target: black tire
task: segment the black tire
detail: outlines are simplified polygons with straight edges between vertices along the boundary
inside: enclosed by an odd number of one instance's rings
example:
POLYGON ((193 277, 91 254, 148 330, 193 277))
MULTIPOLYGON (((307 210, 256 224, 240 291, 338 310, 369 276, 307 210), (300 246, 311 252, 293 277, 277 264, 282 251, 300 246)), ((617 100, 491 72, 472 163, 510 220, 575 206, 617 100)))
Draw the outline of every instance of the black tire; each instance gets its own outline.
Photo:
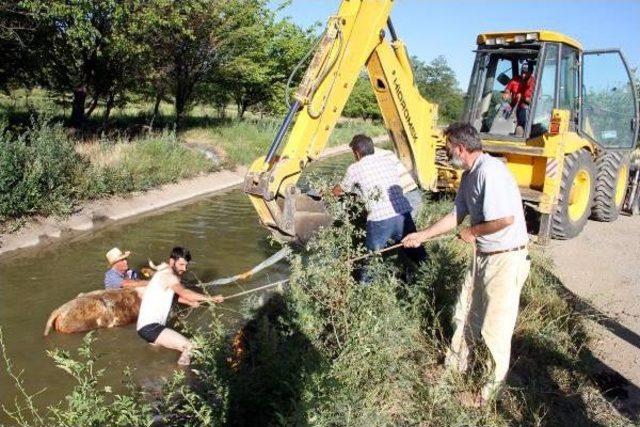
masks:
POLYGON ((597 173, 596 184, 596 189, 591 218, 598 221, 609 222, 616 220, 624 203, 624 195, 616 203, 616 190, 620 179, 624 180, 623 185, 626 187, 629 174, 629 158, 628 153, 622 152, 605 152, 596 157, 596 169, 597 173), (624 178, 620 175, 624 173, 624 178))
POLYGON ((563 240, 572 238, 578 235, 584 227, 590 215, 595 191, 595 183, 596 171, 592 156, 588 151, 583 149, 567 155, 565 157, 561 183, 556 210, 552 217, 552 225, 551 229, 553 238, 563 240), (574 180, 580 171, 584 171, 588 174, 590 181, 588 199, 584 211, 579 218, 572 219, 569 214, 569 201, 574 180))

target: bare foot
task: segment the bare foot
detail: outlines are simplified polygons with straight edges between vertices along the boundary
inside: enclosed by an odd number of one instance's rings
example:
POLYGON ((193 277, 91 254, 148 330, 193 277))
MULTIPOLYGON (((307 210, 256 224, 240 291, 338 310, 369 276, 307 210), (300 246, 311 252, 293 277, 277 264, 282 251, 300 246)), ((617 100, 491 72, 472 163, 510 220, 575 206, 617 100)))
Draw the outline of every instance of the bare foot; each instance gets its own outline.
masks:
POLYGON ((178 365, 184 366, 188 366, 190 363, 190 354, 188 351, 184 351, 178 360, 178 365))

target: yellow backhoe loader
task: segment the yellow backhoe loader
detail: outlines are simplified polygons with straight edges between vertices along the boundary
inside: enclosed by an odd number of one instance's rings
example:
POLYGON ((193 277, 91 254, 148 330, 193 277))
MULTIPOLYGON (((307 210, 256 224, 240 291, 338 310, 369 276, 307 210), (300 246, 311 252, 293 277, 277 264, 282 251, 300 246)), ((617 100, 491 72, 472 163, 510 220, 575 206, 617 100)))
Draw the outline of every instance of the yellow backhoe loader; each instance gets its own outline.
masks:
MULTIPOLYGON (((477 39, 476 57, 466 97, 462 120, 472 123, 480 133, 485 151, 502 158, 518 181, 524 203, 539 217, 538 242, 546 243, 549 237, 567 239, 579 234, 589 217, 602 221, 615 221, 624 202, 629 174, 629 157, 638 137, 638 107, 635 88, 626 62, 619 49, 584 51, 579 42, 553 31, 537 30, 480 34, 477 39), (505 114, 503 93, 508 82, 519 74, 525 63, 531 69, 533 90, 524 122, 512 114, 505 114)), ((319 226, 327 222, 321 202, 301 193, 296 184, 301 172, 309 163, 318 158, 338 120, 362 68, 366 68, 387 129, 397 155, 422 189, 434 192, 455 189, 462 173, 448 162, 441 130, 437 127, 438 107, 421 96, 414 84, 412 69, 405 46, 398 38, 390 19, 393 0, 343 0, 335 16, 330 18, 287 114, 266 156, 258 159, 252 164, 244 182, 244 189, 258 213, 261 223, 283 240, 306 239, 319 226)))

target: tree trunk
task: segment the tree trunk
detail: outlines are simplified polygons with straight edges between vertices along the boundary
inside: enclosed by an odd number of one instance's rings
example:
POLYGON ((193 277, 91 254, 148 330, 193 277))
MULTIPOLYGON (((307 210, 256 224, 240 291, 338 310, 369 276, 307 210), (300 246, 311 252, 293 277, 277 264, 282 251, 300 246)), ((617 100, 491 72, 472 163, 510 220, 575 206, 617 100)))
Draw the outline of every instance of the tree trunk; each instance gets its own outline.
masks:
POLYGON ((153 112, 149 126, 150 129, 153 129, 154 122, 157 117, 159 113, 159 107, 163 97, 164 93, 164 89, 157 89, 156 94, 153 112))
POLYGON ((106 104, 106 108, 104 113, 102 126, 103 130, 106 130, 108 126, 110 114, 114 104, 114 94, 110 93, 108 96, 106 104))
POLYGON ((226 104, 222 103, 218 103, 217 106, 218 117, 222 119, 224 119, 226 115, 226 104))
POLYGON ((176 93, 175 103, 176 119, 176 128, 180 129, 183 125, 185 109, 185 102, 186 102, 183 91, 177 90, 176 93))
POLYGON ((85 119, 89 118, 92 114, 98 104, 99 98, 99 97, 97 94, 92 100, 89 108, 85 113, 85 119))
POLYGON ((79 86, 74 89, 73 94, 73 103, 71 117, 71 125, 76 128, 82 128, 84 124, 85 114, 85 107, 86 95, 87 95, 85 86, 79 86))
POLYGON ((247 103, 245 102, 244 101, 241 105, 241 108, 239 114, 239 119, 243 119, 245 113, 248 107, 247 103))

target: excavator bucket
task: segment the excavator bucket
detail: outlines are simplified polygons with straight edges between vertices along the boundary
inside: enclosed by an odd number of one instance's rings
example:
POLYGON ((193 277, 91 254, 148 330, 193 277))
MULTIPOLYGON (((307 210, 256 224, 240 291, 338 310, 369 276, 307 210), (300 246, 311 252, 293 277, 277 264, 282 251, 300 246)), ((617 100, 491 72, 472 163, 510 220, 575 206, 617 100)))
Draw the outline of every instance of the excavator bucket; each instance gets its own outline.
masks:
POLYGON ((293 194, 289 194, 286 199, 284 213, 286 220, 293 224, 293 236, 288 240, 293 240, 303 244, 307 242, 320 227, 331 225, 332 220, 326 209, 324 202, 318 197, 303 193, 298 190, 293 194))

